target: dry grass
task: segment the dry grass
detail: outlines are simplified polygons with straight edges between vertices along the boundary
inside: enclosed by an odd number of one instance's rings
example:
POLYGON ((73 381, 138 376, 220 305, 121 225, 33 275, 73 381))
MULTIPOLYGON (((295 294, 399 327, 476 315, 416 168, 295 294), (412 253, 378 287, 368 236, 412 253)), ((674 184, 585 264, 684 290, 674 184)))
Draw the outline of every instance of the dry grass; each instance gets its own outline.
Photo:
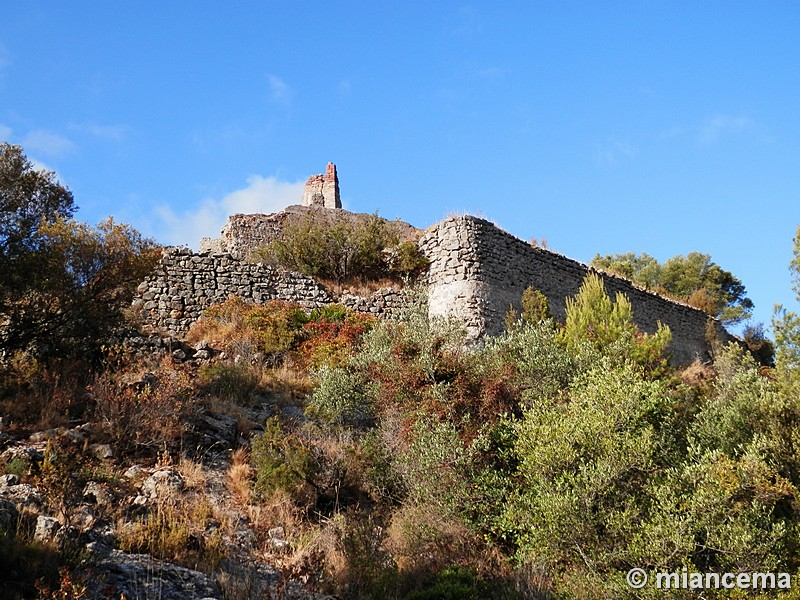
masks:
POLYGON ((320 572, 321 567, 320 560, 319 541, 321 537, 320 527, 309 522, 304 515, 304 511, 297 506, 288 493, 281 490, 276 490, 260 504, 247 506, 247 514, 250 520, 252 529, 256 532, 260 547, 258 554, 262 559, 279 568, 297 575, 320 572), (269 532, 277 528, 283 528, 282 540, 289 544, 283 548, 275 546, 269 532))
POLYGON ((393 514, 391 523, 387 530, 386 545, 394 558, 400 570, 407 573, 437 572, 446 567, 455 564, 475 566, 480 565, 490 571, 497 569, 503 561, 498 552, 491 551, 477 534, 457 519, 442 514, 436 507, 427 505, 408 505, 399 509, 393 514))
POLYGON ((714 370, 710 365, 705 364, 698 360, 696 360, 678 373, 680 379, 684 384, 692 386, 702 386, 712 381, 716 375, 714 370))
POLYGON ((196 491, 201 491, 205 489, 208 479, 204 466, 200 463, 182 456, 176 468, 183 478, 185 488, 196 491))
POLYGON ((250 458, 248 450, 244 447, 240 447, 233 452, 231 456, 231 464, 227 473, 227 482, 228 488, 235 497, 244 505, 249 505, 253 497, 253 484, 255 472, 250 462, 250 458))
POLYGON ((320 280, 319 282, 336 296, 340 296, 344 293, 348 293, 367 298, 380 289, 391 289, 397 291, 403 289, 404 285, 396 279, 388 278, 383 278, 378 280, 350 279, 343 282, 338 282, 331 280, 320 280))
POLYGON ((274 392, 279 403, 283 402, 288 405, 294 405, 296 399, 302 399, 309 395, 313 390, 315 383, 312 377, 307 370, 296 364, 292 360, 287 360, 283 364, 264 372, 267 384, 274 392))
POLYGON ((184 496, 175 494, 159 499, 144 519, 132 523, 120 522, 117 528, 119 546, 123 551, 138 553, 144 552, 165 560, 172 561, 203 572, 212 572, 224 557, 226 552, 224 531, 233 529, 230 522, 217 510, 205 495, 195 494, 184 496))

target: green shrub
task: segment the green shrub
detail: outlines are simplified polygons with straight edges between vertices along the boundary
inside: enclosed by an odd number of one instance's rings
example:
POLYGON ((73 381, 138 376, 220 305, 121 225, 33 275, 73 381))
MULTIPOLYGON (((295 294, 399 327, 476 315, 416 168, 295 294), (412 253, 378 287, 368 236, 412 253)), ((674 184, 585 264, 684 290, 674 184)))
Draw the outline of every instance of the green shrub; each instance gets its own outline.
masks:
POLYGON ((573 298, 566 298, 566 319, 562 332, 563 340, 571 351, 578 352, 591 348, 609 357, 616 357, 618 361, 629 361, 656 372, 663 370, 665 363, 664 354, 671 339, 669 328, 659 323, 658 331, 653 335, 641 334, 633 322, 633 313, 630 301, 624 294, 618 293, 614 301, 606 294, 603 281, 596 273, 590 272, 586 277, 577 295, 573 298))
POLYGON ((264 432, 252 441, 251 458, 255 472, 255 490, 263 497, 268 496, 270 492, 279 489, 295 496, 303 486, 313 479, 316 467, 312 452, 296 435, 285 431, 281 424, 279 417, 275 416, 266 421, 264 432))
POLYGON ((374 415, 364 382, 358 377, 344 368, 335 368, 324 366, 317 373, 318 384, 308 401, 308 411, 326 424, 342 427, 360 428, 370 425, 374 420, 374 415))
POLYGON ((589 560, 600 569, 614 568, 625 555, 628 544, 648 506, 647 488, 650 484, 655 466, 674 459, 663 455, 670 447, 661 443, 660 428, 668 426, 670 399, 662 384, 645 380, 630 366, 613 368, 607 363, 598 365, 572 385, 569 401, 550 400, 532 407, 518 424, 515 453, 519 462, 520 485, 508 502, 507 527, 516 531, 521 557, 532 556, 556 564, 577 566, 589 560))
POLYGON ((485 598, 489 598, 485 584, 479 579, 473 571, 462 567, 452 566, 440 572, 431 586, 421 590, 414 591, 405 596, 405 600, 481 600, 485 598))
POLYGON ((518 326, 520 321, 525 323, 536 324, 552 319, 547 299, 542 292, 531 287, 527 287, 524 291, 521 298, 521 314, 519 314, 515 308, 511 307, 505 317, 506 330, 511 330, 518 326))
POLYGON ((324 320, 338 322, 343 322, 348 315, 351 314, 345 306, 341 304, 331 304, 312 309, 309 319, 311 321, 315 321, 324 320))
POLYGON ((4 469, 5 473, 15 475, 21 477, 27 473, 30 468, 30 464, 27 460, 17 457, 10 460, 5 464, 4 469))
POLYGON ((254 252, 254 259, 319 278, 341 282, 353 278, 378 279, 390 274, 383 255, 385 249, 395 246, 398 242, 397 234, 388 222, 375 215, 337 218, 314 211, 310 211, 286 223, 278 239, 254 252))
POLYGON ((430 262, 415 243, 409 242, 402 242, 391 250, 389 257, 389 271, 393 274, 398 275, 402 278, 406 279, 415 277, 428 268, 430 262))
POLYGON ((275 357, 282 355, 294 347, 301 337, 302 326, 309 320, 306 313, 298 304, 280 301, 273 301, 263 306, 252 306, 244 316, 244 323, 251 328, 259 350, 275 357))
POLYGON ((200 381, 206 392, 221 400, 240 405, 248 405, 252 404, 260 387, 260 376, 256 369, 246 364, 232 364, 218 363, 200 368, 200 381))

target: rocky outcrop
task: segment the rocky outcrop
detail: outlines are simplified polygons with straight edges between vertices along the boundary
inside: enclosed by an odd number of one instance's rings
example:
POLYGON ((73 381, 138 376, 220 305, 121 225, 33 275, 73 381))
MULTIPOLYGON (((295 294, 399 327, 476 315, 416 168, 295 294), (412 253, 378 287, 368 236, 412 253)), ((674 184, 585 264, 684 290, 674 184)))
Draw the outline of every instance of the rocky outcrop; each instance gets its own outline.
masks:
MULTIPOLYGON (((195 479, 187 478, 176 465, 152 467, 105 462, 101 470, 110 481, 89 480, 85 486, 72 489, 67 502, 60 505, 48 491, 48 483, 31 474, 40 471, 45 443, 37 440, 52 440, 62 451, 70 446, 73 452, 103 435, 101 424, 88 423, 72 428, 36 432, 27 439, 10 439, 0 456, 0 464, 26 464, 28 473, 0 475, 0 536, 6 547, 13 542, 26 546, 34 541, 38 547, 80 556, 81 566, 72 572, 78 587, 88 587, 82 598, 174 599, 279 598, 298 600, 326 600, 331 598, 311 591, 292 575, 284 574, 258 550, 258 536, 253 524, 226 488, 226 474, 230 465, 229 452, 221 452, 210 458, 200 473, 190 471, 195 479), (214 567, 206 566, 205 573, 179 564, 180 556, 162 560, 152 555, 122 551, 120 540, 125 531, 167 506, 174 508, 193 501, 217 511, 219 518, 208 531, 221 536, 224 554, 214 567)), ((29 597, 21 593, 23 584, 4 573, 0 578, 0 597, 29 597)), ((284 529, 268 533, 269 540, 283 541, 284 529)), ((65 472, 64 477, 73 477, 74 473, 65 472)))

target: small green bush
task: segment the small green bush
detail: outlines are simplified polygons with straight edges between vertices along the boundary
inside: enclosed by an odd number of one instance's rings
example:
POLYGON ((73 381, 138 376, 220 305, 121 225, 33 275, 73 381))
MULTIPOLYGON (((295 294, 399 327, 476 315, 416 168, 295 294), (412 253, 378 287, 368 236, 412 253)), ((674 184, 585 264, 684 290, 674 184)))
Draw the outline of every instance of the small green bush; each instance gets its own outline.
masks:
POLYGON ((5 473, 21 477, 29 471, 30 467, 30 462, 18 457, 10 460, 5 464, 4 469, 5 473))
POLYGON ((367 395, 364 382, 358 377, 344 368, 332 368, 324 365, 317 374, 318 384, 309 399, 308 411, 319 418, 325 424, 344 427, 359 428, 367 426, 374 421, 374 415, 369 397, 367 395))
POLYGON ((249 309, 244 318, 245 324, 252 328, 259 350, 273 356, 281 355, 293 348, 300 338, 303 325, 308 321, 308 317, 302 307, 293 303, 278 301, 273 301, 263 306, 253 306, 249 309))
POLYGON ((252 440, 251 458, 255 472, 255 490, 264 498, 271 492, 279 488, 293 496, 297 494, 304 484, 312 480, 316 469, 312 452, 297 436, 284 430, 278 416, 266 420, 264 433, 252 440))
POLYGON ((487 598, 485 586, 475 573, 463 567, 454 566, 443 570, 436 577, 435 581, 430 587, 412 592, 406 596, 404 600, 480 600, 487 598))
POLYGON ((260 378, 258 372, 251 365, 217 363, 200 369, 200 380, 208 393, 221 400, 244 406, 252 404, 260 387, 260 378))
POLYGON ((399 275, 402 278, 413 278, 428 268, 430 262, 415 243, 409 242, 402 242, 390 251, 389 258, 389 271, 393 274, 399 275))

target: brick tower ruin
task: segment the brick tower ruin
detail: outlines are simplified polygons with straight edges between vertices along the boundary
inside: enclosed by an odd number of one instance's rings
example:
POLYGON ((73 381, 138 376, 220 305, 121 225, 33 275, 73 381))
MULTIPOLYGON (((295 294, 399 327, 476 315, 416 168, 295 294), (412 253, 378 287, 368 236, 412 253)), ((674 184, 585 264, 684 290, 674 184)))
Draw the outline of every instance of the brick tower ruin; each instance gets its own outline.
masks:
POLYGON ((301 201, 301 206, 319 206, 327 208, 341 208, 338 178, 335 165, 329 162, 326 167, 325 174, 312 175, 308 180, 305 187, 301 201))

